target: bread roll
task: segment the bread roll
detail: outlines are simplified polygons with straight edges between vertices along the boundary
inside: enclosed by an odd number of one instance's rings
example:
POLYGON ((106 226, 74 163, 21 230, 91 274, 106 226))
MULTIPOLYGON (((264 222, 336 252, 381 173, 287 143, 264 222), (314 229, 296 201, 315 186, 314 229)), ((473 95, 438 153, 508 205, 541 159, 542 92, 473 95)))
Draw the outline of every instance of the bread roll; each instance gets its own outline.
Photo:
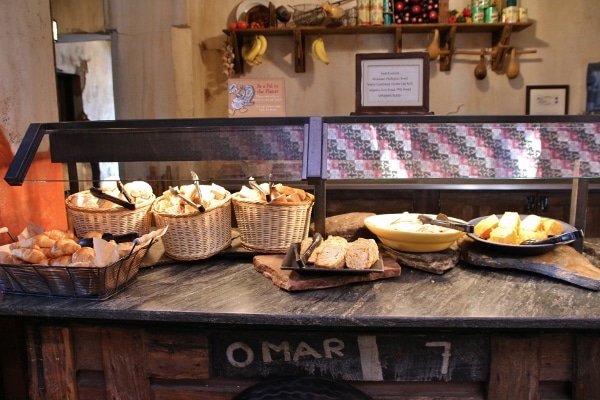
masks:
POLYGON ((71 263, 77 263, 82 262, 93 263, 95 258, 96 254, 94 249, 90 247, 83 247, 72 253, 71 259, 71 263))
POLYGON ((24 261, 28 263, 35 264, 39 264, 46 265, 48 264, 48 260, 42 251, 38 249, 34 248, 17 248, 11 250, 11 254, 15 257, 24 261))
POLYGON ((379 251, 378 246, 374 239, 358 238, 356 241, 349 243, 346 252, 345 264, 348 269, 369 269, 379 258, 379 251))
POLYGON ((21 241, 20 247, 25 248, 30 248, 36 245, 40 247, 51 248, 56 241, 45 234, 39 234, 25 240, 21 241))
POLYGON ((151 186, 147 182, 141 181, 132 181, 134 182, 129 182, 124 185, 124 189, 130 194, 135 202, 142 201, 142 202, 149 199, 153 197, 153 191, 151 186))
POLYGON ((59 257, 50 259, 49 261, 49 265, 52 266, 68 266, 71 262, 71 256, 69 255, 65 255, 59 257))
POLYGON ((337 269, 342 268, 345 266, 346 251, 348 246, 348 241, 344 238, 336 236, 330 236, 315 250, 316 258, 314 263, 316 267, 337 269))
POLYGON ((64 238, 56 241, 51 250, 51 254, 54 258, 59 257, 65 255, 70 255, 74 253, 82 247, 78 243, 71 239, 64 238))

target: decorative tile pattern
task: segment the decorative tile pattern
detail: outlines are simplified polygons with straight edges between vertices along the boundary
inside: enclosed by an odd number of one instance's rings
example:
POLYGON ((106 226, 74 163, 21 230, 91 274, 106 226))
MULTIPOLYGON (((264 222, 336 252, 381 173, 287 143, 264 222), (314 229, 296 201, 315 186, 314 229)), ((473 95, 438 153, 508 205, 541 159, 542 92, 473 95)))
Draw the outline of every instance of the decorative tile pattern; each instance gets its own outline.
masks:
POLYGON ((414 178, 550 178, 582 176, 593 177, 600 176, 600 125, 592 123, 520 124, 500 123, 489 124, 463 123, 459 124, 445 123, 433 124, 397 123, 393 124, 330 124, 326 126, 328 179, 391 179, 414 178), (579 165, 579 173, 576 172, 576 160, 579 165))

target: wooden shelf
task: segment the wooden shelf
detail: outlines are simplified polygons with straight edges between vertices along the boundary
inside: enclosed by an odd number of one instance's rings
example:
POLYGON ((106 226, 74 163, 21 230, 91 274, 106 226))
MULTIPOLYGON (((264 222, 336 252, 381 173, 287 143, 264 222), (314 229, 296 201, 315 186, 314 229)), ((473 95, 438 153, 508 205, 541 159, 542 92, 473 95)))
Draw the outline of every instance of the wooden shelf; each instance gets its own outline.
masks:
POLYGON ((266 36, 289 36, 293 38, 294 42, 295 72, 300 73, 305 72, 305 36, 345 35, 352 34, 393 34, 395 38, 395 52, 402 52, 402 37, 403 33, 427 34, 436 29, 440 32, 440 48, 442 52, 440 59, 440 71, 449 71, 454 50, 454 41, 457 33, 471 34, 476 33, 491 33, 491 47, 497 49, 496 53, 492 56, 492 70, 498 70, 502 68, 504 57, 508 49, 511 33, 521 31, 531 26, 533 22, 511 24, 497 23, 483 23, 479 24, 467 23, 409 24, 396 24, 377 26, 343 26, 331 28, 325 26, 311 27, 286 27, 238 30, 223 30, 227 34, 234 49, 235 59, 235 72, 239 74, 243 73, 244 66, 241 54, 241 47, 245 41, 258 34, 266 36))

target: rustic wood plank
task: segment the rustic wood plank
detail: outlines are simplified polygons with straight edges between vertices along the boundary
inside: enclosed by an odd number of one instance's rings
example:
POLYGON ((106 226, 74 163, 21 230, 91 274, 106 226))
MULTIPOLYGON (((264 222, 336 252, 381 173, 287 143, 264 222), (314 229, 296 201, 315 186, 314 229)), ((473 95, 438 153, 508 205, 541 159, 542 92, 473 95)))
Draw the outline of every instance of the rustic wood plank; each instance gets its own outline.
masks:
POLYGON ((570 382, 572 377, 573 355, 573 347, 574 343, 573 334, 569 333, 552 333, 541 335, 540 368, 540 381, 555 381, 570 382))
POLYGON ((200 334, 180 333, 151 332, 146 337, 145 345, 146 355, 146 369, 148 377, 168 379, 207 379, 209 376, 209 355, 208 342, 205 336, 200 334))
POLYGON ((103 355, 107 397, 111 399, 151 399, 150 382, 146 377, 143 338, 143 331, 139 329, 117 328, 113 327, 102 329, 102 351, 103 355))
POLYGON ((580 334, 575 336, 575 357, 573 379, 573 398, 580 400, 588 400, 597 399, 600 392, 600 337, 586 334, 580 334))
POLYGON ((539 385, 539 372, 540 342, 539 337, 523 337, 493 336, 491 340, 491 361, 488 394, 487 398, 497 400, 540 400, 539 385))
POLYGON ((102 348, 102 334, 101 329, 97 327, 78 325, 74 325, 71 327, 74 346, 74 360, 76 371, 86 370, 95 371, 103 371, 102 348))
POLYGON ((75 382, 76 378, 72 352, 72 344, 69 329, 65 327, 48 325, 44 326, 35 325, 27 327, 28 345, 28 351, 30 363, 30 398, 34 400, 56 399, 73 400, 78 399, 75 382))

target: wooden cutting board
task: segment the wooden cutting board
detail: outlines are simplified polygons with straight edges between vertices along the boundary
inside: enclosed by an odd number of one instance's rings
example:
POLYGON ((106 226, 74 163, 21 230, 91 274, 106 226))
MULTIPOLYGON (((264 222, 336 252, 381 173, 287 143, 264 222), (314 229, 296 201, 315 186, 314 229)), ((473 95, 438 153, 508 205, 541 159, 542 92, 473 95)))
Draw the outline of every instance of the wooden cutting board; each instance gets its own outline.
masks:
POLYGON ((567 282, 577 286, 596 291, 600 290, 600 269, 594 266, 587 258, 572 247, 567 245, 559 246, 550 252, 542 255, 522 257, 490 252, 470 239, 460 242, 461 250, 461 260, 471 265, 503 269, 515 269, 537 273, 567 282))
POLYGON ((258 255, 253 258, 254 267, 277 286, 287 291, 299 291, 321 289, 343 286, 354 283, 372 281, 400 276, 401 268, 394 258, 386 255, 382 256, 384 268, 382 272, 377 272, 364 275, 303 275, 299 274, 295 271, 281 269, 285 255, 258 255))

